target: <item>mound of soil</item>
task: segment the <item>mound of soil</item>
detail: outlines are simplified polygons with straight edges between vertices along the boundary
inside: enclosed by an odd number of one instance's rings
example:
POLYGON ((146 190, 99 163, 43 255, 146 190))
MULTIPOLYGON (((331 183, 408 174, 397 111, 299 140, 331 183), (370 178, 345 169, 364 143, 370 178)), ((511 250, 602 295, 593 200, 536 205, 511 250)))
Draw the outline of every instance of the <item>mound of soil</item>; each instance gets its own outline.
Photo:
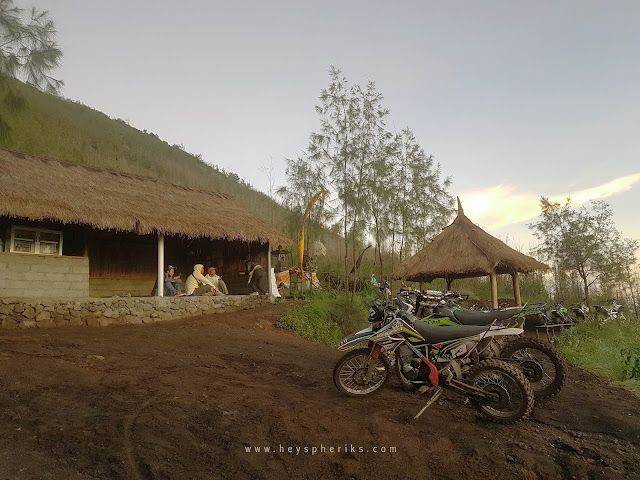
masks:
POLYGON ((402 392, 394 382, 370 398, 346 398, 332 385, 332 369, 341 353, 273 327, 286 307, 274 305, 265 309, 222 314, 148 325, 98 328, 74 327, 45 330, 0 331, 0 479, 313 479, 336 478, 435 479, 483 478, 490 479, 640 479, 640 399, 625 391, 611 386, 588 373, 573 368, 567 385, 557 398, 537 403, 531 419, 514 426, 501 426, 484 421, 462 398, 448 392, 416 422, 409 421, 427 400, 424 396, 402 392))

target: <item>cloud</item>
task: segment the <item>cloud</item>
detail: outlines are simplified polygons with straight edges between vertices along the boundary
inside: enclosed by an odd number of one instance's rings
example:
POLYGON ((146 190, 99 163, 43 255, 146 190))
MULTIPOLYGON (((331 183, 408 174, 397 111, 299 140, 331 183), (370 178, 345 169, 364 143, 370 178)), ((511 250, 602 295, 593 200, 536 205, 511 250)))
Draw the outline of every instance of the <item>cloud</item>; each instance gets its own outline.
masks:
MULTIPOLYGON (((572 203, 576 205, 581 205, 590 201, 591 200, 598 200, 606 198, 618 193, 626 191, 630 189, 634 183, 640 181, 640 173, 638 173, 615 179, 605 184, 588 189, 583 190, 570 194, 572 203)), ((556 197, 558 198, 553 198, 554 201, 560 201, 567 198, 556 197)))
MULTIPOLYGON (((541 213, 539 204, 540 196, 529 192, 524 192, 518 187, 500 185, 494 187, 461 193, 459 196, 466 215, 475 222, 490 230, 526 221, 536 217, 541 213)), ((602 185, 574 192, 548 197, 552 201, 562 203, 570 196, 572 204, 578 206, 593 200, 600 200, 628 190, 636 183, 640 181, 640 172, 615 179, 602 185)))

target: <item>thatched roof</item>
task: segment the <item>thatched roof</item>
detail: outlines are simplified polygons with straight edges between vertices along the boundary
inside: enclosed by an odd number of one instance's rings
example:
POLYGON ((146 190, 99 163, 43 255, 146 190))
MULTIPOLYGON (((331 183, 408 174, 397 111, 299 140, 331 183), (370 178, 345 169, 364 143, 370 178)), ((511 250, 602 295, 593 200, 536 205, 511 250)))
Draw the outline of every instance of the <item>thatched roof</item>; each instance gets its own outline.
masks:
POLYGON ((497 274, 520 272, 526 273, 537 270, 548 270, 548 266, 511 248, 501 241, 490 235, 476 225, 465 215, 458 198, 458 214, 452 224, 448 226, 427 245, 415 255, 402 263, 393 274, 393 278, 403 278, 407 280, 429 282, 436 278, 445 278, 452 279, 483 276, 489 275, 494 269, 497 274))
POLYGON ((151 178, 138 176, 32 156, 27 154, 0 149, 0 216, 16 217, 37 220, 53 220, 68 224, 82 224, 105 230, 126 231, 141 234, 162 234, 196 237, 291 244, 291 239, 254 215, 229 195, 195 190, 151 178))

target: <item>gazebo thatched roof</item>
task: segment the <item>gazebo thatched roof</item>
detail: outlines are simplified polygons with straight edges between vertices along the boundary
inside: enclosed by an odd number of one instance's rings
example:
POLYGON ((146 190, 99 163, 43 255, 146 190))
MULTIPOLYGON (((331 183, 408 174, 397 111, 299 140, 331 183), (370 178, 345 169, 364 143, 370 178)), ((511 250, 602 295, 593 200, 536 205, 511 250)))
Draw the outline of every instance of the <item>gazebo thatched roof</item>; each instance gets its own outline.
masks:
POLYGON ((138 176, 44 158, 7 150, 0 149, 0 215, 35 220, 53 220, 68 224, 82 224, 105 230, 133 232, 140 234, 162 234, 221 239, 292 244, 291 239, 254 215, 229 195, 195 190, 147 177, 138 176))
POLYGON ((402 278, 408 280, 429 282, 436 278, 454 279, 489 275, 493 272, 499 274, 520 272, 525 273, 537 270, 548 270, 548 266, 513 249, 475 225, 465 214, 458 198, 458 214, 454 221, 439 234, 427 245, 415 255, 405 260, 393 273, 393 278, 402 278))

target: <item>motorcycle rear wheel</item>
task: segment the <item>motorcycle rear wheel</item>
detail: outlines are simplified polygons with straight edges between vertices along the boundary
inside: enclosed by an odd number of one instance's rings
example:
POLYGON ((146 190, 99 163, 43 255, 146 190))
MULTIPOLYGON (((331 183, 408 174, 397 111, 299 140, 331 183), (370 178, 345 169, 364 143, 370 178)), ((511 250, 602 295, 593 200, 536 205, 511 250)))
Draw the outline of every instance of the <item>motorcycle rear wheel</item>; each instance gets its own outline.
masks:
POLYGON ((481 389, 498 395, 498 400, 490 402, 471 399, 474 408, 486 418, 494 422, 504 424, 512 424, 528 417, 533 408, 534 402, 534 393, 528 381, 521 371, 515 366, 500 360, 488 359, 480 362, 468 370, 464 378, 474 386, 481 389))
POLYGON ((377 359, 370 359, 371 350, 367 348, 361 348, 349 352, 339 359, 334 368, 333 375, 334 384, 341 393, 350 396, 363 396, 371 394, 379 390, 387 381, 389 377, 390 367, 387 360, 384 355, 380 355, 377 359), (366 373, 369 366, 369 361, 375 362, 373 374, 370 382, 367 383, 365 379, 366 373))
POLYGON ((529 381, 536 397, 540 399, 546 398, 556 395, 561 391, 567 380, 567 366, 561 354, 551 345, 542 341, 525 338, 518 339, 505 343, 501 350, 500 358, 522 368, 525 375, 529 381))

